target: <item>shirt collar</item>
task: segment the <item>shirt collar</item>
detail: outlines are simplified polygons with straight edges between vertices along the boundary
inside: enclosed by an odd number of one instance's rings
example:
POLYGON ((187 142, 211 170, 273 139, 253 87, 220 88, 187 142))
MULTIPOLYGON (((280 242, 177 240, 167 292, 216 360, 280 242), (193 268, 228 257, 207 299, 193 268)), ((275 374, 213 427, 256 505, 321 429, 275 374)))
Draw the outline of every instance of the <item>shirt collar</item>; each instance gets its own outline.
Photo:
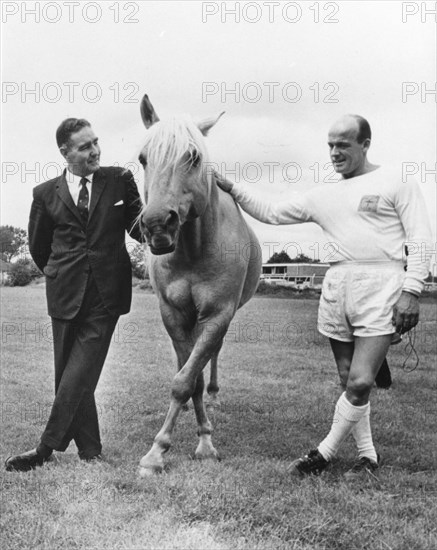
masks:
MULTIPOLYGON (((67 167, 66 172, 66 176, 67 182, 69 185, 73 185, 79 187, 82 176, 80 176, 73 174, 67 167)), ((85 176, 88 181, 88 182, 92 183, 93 179, 94 173, 88 174, 90 175, 85 176)))

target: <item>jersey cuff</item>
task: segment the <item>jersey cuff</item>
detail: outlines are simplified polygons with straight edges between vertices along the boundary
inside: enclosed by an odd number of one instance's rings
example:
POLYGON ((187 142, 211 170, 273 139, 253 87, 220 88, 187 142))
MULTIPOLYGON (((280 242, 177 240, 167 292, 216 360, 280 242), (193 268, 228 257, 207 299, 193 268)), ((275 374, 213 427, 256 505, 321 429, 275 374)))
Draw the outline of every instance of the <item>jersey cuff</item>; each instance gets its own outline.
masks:
POLYGON ((404 289, 403 287, 402 292, 403 292, 411 294, 417 297, 417 298, 420 297, 420 293, 417 293, 417 292, 410 289, 404 289))

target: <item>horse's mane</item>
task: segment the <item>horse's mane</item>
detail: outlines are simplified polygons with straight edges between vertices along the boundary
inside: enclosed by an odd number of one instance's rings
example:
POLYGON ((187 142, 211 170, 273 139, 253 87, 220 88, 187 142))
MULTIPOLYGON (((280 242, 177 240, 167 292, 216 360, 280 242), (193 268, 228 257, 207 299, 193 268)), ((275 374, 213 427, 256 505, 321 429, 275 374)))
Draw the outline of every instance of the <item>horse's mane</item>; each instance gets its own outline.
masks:
POLYGON ((144 147, 146 153, 147 163, 155 168, 167 169, 176 166, 187 153, 197 152, 200 158, 202 165, 209 160, 204 138, 202 134, 190 116, 183 115, 158 122, 147 131, 144 147))

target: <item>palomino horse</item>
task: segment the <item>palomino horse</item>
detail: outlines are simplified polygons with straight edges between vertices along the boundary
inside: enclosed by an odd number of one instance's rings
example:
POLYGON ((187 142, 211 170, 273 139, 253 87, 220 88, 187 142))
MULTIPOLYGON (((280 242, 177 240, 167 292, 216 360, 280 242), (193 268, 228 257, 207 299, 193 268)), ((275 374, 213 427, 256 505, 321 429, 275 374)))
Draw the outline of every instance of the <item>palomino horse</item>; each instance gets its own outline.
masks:
POLYGON ((203 400, 204 383, 203 370, 210 359, 212 374, 208 392, 218 392, 216 376, 217 358, 229 325, 237 310, 253 296, 259 280, 261 265, 261 256, 259 244, 253 232, 244 220, 239 209, 230 195, 217 188, 212 170, 208 170, 208 157, 203 137, 219 118, 206 120, 197 125, 188 117, 174 118, 168 121, 159 120, 148 97, 144 96, 141 107, 143 122, 148 130, 145 143, 139 158, 145 170, 145 207, 141 217, 142 226, 152 254, 150 266, 151 281, 159 299, 160 310, 165 327, 172 340, 178 363, 178 371, 172 382, 170 406, 165 421, 150 450, 140 461, 140 476, 162 471, 164 464, 163 455, 171 446, 171 437, 179 412, 191 397, 198 425, 199 442, 194 456, 199 459, 218 458, 218 454, 211 441, 212 426, 207 416, 203 400))

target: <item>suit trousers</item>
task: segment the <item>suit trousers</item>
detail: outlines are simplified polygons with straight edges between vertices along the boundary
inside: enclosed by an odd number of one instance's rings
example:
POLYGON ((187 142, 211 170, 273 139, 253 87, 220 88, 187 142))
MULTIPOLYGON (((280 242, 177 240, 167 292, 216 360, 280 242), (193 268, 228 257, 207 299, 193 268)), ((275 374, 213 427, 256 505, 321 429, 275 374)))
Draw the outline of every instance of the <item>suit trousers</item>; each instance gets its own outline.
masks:
POLYGON ((85 459, 101 453, 102 448, 99 429, 98 417, 94 394, 109 347, 112 336, 119 317, 108 314, 103 304, 91 272, 90 272, 84 297, 79 313, 71 320, 52 318, 55 371, 55 398, 47 424, 40 441, 56 451, 65 451, 73 439, 78 449, 80 458, 85 459))

